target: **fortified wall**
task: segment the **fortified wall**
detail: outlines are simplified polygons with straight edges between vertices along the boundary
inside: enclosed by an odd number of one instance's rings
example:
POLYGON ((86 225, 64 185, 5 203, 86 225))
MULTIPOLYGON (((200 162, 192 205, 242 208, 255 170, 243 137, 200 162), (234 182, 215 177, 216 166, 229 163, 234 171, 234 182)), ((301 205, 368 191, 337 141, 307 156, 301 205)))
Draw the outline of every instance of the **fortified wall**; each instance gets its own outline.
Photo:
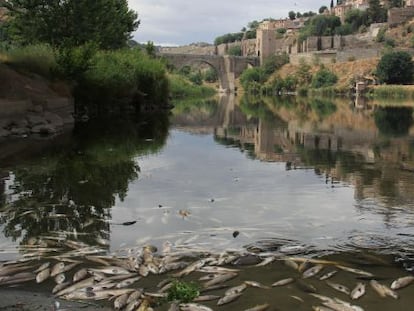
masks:
POLYGON ((256 46, 256 56, 260 57, 261 64, 267 57, 275 54, 286 53, 289 55, 291 63, 298 64, 300 59, 304 59, 307 61, 318 59, 321 63, 344 62, 353 59, 362 59, 378 57, 382 46, 374 40, 379 30, 385 24, 373 24, 366 33, 343 36, 338 35, 332 36, 315 36, 309 37, 301 43, 297 42, 296 36, 286 36, 282 39, 278 39, 274 29, 259 29, 257 33, 256 46))
POLYGON ((399 8, 393 8, 389 10, 388 11, 388 23, 391 27, 394 26, 401 24, 414 17, 414 6, 407 6, 409 7, 399 8))

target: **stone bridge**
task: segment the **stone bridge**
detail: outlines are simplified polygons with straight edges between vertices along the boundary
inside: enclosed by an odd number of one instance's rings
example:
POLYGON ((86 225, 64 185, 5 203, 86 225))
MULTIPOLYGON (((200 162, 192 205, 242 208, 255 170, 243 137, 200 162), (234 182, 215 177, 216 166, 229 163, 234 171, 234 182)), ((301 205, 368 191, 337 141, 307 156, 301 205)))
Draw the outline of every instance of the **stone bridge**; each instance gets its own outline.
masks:
POLYGON ((235 81, 246 68, 259 66, 259 58, 255 57, 224 56, 212 55, 175 54, 171 53, 159 53, 158 55, 168 60, 169 63, 177 69, 180 69, 185 66, 200 63, 206 64, 212 67, 217 73, 220 85, 221 92, 233 92, 236 90, 235 85, 235 81))

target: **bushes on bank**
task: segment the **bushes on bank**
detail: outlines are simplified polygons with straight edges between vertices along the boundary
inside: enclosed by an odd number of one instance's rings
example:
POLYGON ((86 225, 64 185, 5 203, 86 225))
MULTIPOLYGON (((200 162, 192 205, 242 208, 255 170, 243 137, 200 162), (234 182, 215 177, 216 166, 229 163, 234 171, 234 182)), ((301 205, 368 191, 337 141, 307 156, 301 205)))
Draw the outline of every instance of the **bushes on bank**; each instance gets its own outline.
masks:
POLYGON ((312 78, 311 87, 316 88, 326 87, 334 85, 338 80, 338 77, 332 72, 325 68, 321 68, 312 78))

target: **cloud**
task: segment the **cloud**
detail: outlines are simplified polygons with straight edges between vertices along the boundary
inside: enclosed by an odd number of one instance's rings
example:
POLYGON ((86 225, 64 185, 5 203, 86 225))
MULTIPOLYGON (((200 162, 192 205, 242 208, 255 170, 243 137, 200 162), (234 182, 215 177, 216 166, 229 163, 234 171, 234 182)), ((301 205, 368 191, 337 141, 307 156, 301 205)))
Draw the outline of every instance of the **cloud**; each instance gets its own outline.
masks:
POLYGON ((240 0, 236 1, 212 0, 207 1, 197 0, 190 1, 178 0, 129 0, 129 6, 138 12, 141 25, 133 37, 140 42, 145 42, 150 40, 156 43, 169 42, 176 44, 188 44, 194 42, 213 42, 215 37, 230 32, 237 32, 249 22, 253 20, 261 20, 268 17, 279 18, 286 18, 290 10, 303 12, 311 10, 316 12, 322 4, 318 1, 312 0, 307 0, 284 3, 268 0, 240 0))

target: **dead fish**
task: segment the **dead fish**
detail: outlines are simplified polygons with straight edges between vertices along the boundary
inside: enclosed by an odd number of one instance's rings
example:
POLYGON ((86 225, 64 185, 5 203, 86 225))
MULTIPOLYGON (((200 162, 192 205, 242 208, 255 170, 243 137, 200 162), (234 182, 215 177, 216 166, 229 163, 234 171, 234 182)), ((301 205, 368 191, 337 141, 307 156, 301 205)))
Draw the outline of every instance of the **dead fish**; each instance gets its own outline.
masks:
POLYGON ((396 279, 398 280, 393 281, 391 285, 391 289, 396 290, 403 288, 411 284, 414 280, 414 276, 405 276, 407 277, 403 277, 396 279))
POLYGON ((255 265, 258 267, 265 266, 275 261, 276 257, 272 256, 270 257, 268 257, 264 259, 261 263, 255 265))
POLYGON ((373 277, 374 275, 371 273, 361 270, 348 267, 340 265, 336 265, 339 269, 352 273, 363 276, 369 277, 373 277))
POLYGON ((298 270, 299 266, 296 262, 290 259, 285 259, 284 262, 285 265, 292 268, 292 269, 297 270, 298 270))
POLYGON ((285 278, 287 279, 283 279, 276 282, 272 284, 272 287, 283 286, 291 283, 295 281, 295 279, 293 278, 285 278))
POLYGON ((322 281, 325 280, 326 280, 330 278, 335 275, 338 271, 339 270, 335 270, 331 271, 323 275, 318 279, 322 281))
POLYGON ((53 266, 51 270, 50 275, 51 276, 53 277, 63 272, 63 271, 65 267, 65 263, 64 262, 61 262, 57 263, 53 266))
POLYGON ((270 289, 270 287, 264 285, 256 281, 244 281, 245 284, 249 286, 263 289, 270 289))
POLYGON ((204 296, 199 296, 192 301, 197 302, 202 302, 216 300, 220 298, 220 296, 214 295, 202 295, 204 296))
POLYGON ((40 272, 44 270, 50 266, 50 262, 45 262, 47 263, 43 263, 39 268, 34 271, 34 273, 36 273, 40 272))
POLYGON ((352 290, 350 295, 351 299, 355 300, 358 299, 364 295, 366 290, 366 285, 363 283, 358 283, 354 289, 352 290))
POLYGON ((198 279, 200 281, 208 281, 213 279, 218 275, 214 274, 210 274, 203 276, 198 279))
POLYGON ((371 280, 370 283, 371 287, 382 297, 390 296, 391 297, 395 299, 398 299, 399 297, 397 293, 393 290, 382 284, 381 284, 375 280, 371 280))
POLYGON ((49 279, 50 274, 50 270, 51 269, 47 268, 43 270, 36 275, 36 281, 37 283, 41 283, 47 279, 48 277, 49 279))
POLYGON ((243 311, 262 311, 266 310, 271 306, 268 304, 261 304, 263 305, 258 305, 252 308, 246 309, 243 311))
POLYGON ((54 281, 55 279, 56 284, 60 284, 64 282, 66 278, 64 273, 59 273, 61 274, 56 275, 54 281))
POLYGON ((11 285, 18 284, 31 281, 36 279, 36 275, 34 273, 30 272, 23 272, 10 276, 2 277, 0 281, 0 285, 11 285))
POLYGON ((130 294, 127 300, 127 304, 129 304, 134 301, 137 301, 141 296, 143 292, 142 290, 135 290, 134 292, 130 293, 130 294))
POLYGON ((119 310, 123 308, 123 307, 127 305, 127 302, 129 294, 127 293, 117 297, 114 301, 114 306, 115 310, 119 310))
POLYGON ((239 293, 237 294, 229 295, 225 296, 220 299, 219 300, 217 304, 218 306, 226 304, 232 302, 241 296, 241 293, 239 293))
POLYGON ((242 284, 228 289, 224 294, 226 296, 243 292, 247 287, 247 284, 243 283, 242 284))
POLYGON ((317 291, 317 289, 313 285, 302 280, 298 279, 296 282, 297 287, 301 290, 307 293, 316 293, 317 291))
POLYGON ((303 272, 302 277, 305 278, 309 278, 314 276, 320 272, 324 267, 323 265, 319 264, 317 265, 316 265, 303 272))
POLYGON ((204 267, 197 269, 197 271, 206 273, 219 274, 232 273, 236 273, 240 271, 240 269, 228 268, 216 266, 204 266, 204 267))
POLYGON ((332 309, 325 306, 312 306, 312 310, 315 311, 336 311, 332 309))
POLYGON ((310 268, 312 264, 311 263, 309 260, 306 260, 302 262, 298 267, 298 271, 301 273, 302 273, 310 268))
POLYGON ((199 269, 205 265, 205 260, 201 259, 191 264, 185 268, 181 271, 175 274, 172 275, 175 277, 181 277, 189 274, 198 269, 199 269))
POLYGON ((15 266, 5 266, 0 268, 0 276, 5 276, 15 274, 26 270, 31 269, 31 266, 23 265, 25 266, 17 265, 15 266))
POLYGON ((345 286, 341 284, 335 283, 328 281, 326 281, 326 284, 332 288, 347 295, 350 295, 350 290, 345 286))
POLYGON ((88 272, 86 268, 83 268, 79 270, 73 275, 73 282, 77 282, 81 280, 86 278, 88 274, 88 272))
POLYGON ((87 287, 93 285, 95 281, 94 277, 90 277, 90 278, 85 279, 76 283, 71 285, 71 286, 65 288, 56 293, 56 296, 61 296, 74 291, 78 290, 78 289, 87 287))
POLYGON ((130 271, 127 270, 123 268, 115 266, 107 266, 109 267, 95 268, 91 268, 87 271, 92 271, 101 272, 105 274, 115 275, 130 274, 130 271))
POLYGON ((192 303, 189 303, 185 304, 180 304, 180 306, 179 306, 181 311, 213 311, 212 309, 206 306, 198 304, 192 303))
POLYGON ((142 264, 139 268, 138 271, 141 276, 144 277, 148 276, 150 271, 149 270, 147 266, 142 264))
POLYGON ((64 282, 66 283, 57 284, 52 290, 52 294, 54 294, 69 286, 70 284, 70 282, 64 282))
POLYGON ((135 310, 141 305, 142 301, 143 300, 137 299, 139 300, 134 300, 128 303, 125 309, 125 311, 133 311, 135 310))
POLYGON ((208 281, 204 284, 204 288, 208 288, 208 287, 222 283, 223 283, 234 278, 238 276, 238 274, 236 273, 229 273, 225 274, 221 274, 209 281, 208 281))
POLYGON ((92 291, 77 291, 61 296, 65 299, 70 300, 79 300, 77 299, 86 300, 91 299, 98 300, 102 300, 107 299, 114 296, 119 296, 127 294, 135 290, 131 289, 108 289, 110 290, 92 291))
POLYGON ((174 284, 175 283, 171 282, 166 284, 157 292, 163 293, 167 292, 174 284))
POLYGON ((127 287, 133 284, 139 280, 141 279, 140 275, 139 277, 131 278, 129 278, 120 282, 116 285, 116 288, 122 288, 127 287))
POLYGON ((230 287, 228 286, 230 285, 223 284, 219 284, 217 285, 211 286, 207 288, 201 289, 200 293, 201 292, 204 293, 210 291, 222 289, 230 287))

